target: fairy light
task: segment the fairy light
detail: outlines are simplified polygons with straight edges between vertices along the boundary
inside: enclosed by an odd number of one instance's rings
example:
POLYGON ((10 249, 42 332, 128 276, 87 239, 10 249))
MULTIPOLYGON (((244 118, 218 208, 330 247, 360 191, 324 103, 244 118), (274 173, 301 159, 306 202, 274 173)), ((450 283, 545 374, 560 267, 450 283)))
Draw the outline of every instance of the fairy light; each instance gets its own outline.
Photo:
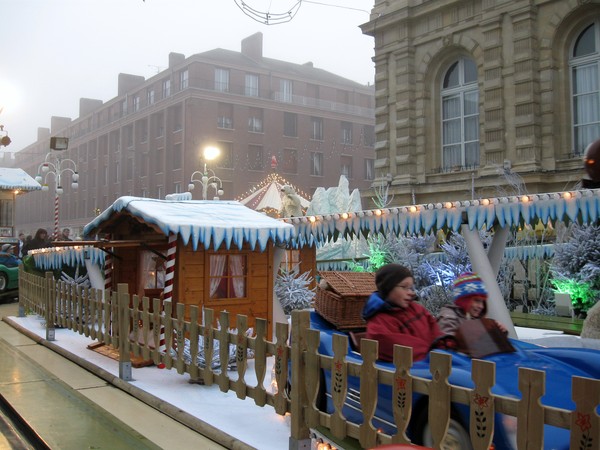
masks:
POLYGON ((452 202, 446 202, 445 201, 444 206, 447 209, 451 209, 453 205, 452 206, 452 202))
POLYGON ((490 200, 486 198, 481 200, 481 204, 484 206, 488 206, 490 204, 490 200))
POLYGON ((310 216, 308 220, 312 223, 315 223, 317 220, 318 219, 314 216, 310 216))
POLYGON ((342 213, 341 218, 345 220, 349 218, 349 216, 347 212, 343 212, 345 213, 342 213))
POLYGON ((380 209, 376 209, 374 212, 374 213, 376 216, 380 216, 382 215, 382 211, 380 209))
POLYGON ((529 198, 527 195, 523 195, 521 198, 521 202, 524 203, 528 203, 530 199, 529 198))
POLYGON ((569 192, 564 192, 563 194, 563 198, 567 200, 571 199, 572 198, 572 194, 569 192))

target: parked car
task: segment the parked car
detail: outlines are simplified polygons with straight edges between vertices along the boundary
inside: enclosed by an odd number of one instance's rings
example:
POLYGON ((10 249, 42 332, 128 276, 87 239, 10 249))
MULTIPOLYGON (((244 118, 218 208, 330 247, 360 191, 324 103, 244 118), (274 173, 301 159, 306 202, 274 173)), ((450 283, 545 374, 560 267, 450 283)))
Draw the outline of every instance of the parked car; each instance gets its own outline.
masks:
POLYGON ((12 253, 0 252, 0 293, 2 293, 18 288, 18 267, 21 261, 12 253))
MULTIPOLYGON (((576 376, 591 378, 600 378, 600 351, 582 348, 547 348, 509 338, 511 352, 494 354, 478 358, 496 363, 496 383, 492 394, 515 398, 521 397, 518 387, 518 372, 519 366, 546 371, 546 394, 541 401, 544 405, 573 410, 575 405, 571 398, 571 377, 576 376)), ((469 433, 469 409, 467 405, 453 404, 449 431, 444 445, 446 449, 467 450, 471 449, 469 433)), ((432 442, 428 427, 428 396, 414 392, 413 397, 413 409, 410 423, 407 432, 413 443, 432 447, 432 442)), ((378 390, 378 400, 373 425, 388 434, 396 434, 392 409, 392 386, 380 384, 378 390)), ((496 450, 516 450, 516 418, 497 413, 493 443, 496 450)), ((456 351, 440 350, 449 352, 452 356, 452 369, 449 379, 451 385, 473 388, 471 376, 471 357, 456 351)), ((358 377, 349 377, 343 412, 344 417, 354 423, 362 423, 363 419, 360 401, 360 385, 358 377)), ((313 310, 311 314, 311 328, 321 331, 319 353, 333 357, 332 338, 333 333, 347 334, 338 330, 313 310)), ((544 425, 544 441, 546 450, 569 450, 569 430, 544 425)), ((321 374, 323 385, 316 405, 321 409, 331 414, 334 410, 331 397, 331 371, 323 370, 321 374)), ((410 375, 431 380, 428 358, 414 363, 410 375)), ((354 349, 349 335, 348 361, 361 364, 361 355, 354 349)), ((377 366, 394 371, 393 363, 377 362, 377 366)))

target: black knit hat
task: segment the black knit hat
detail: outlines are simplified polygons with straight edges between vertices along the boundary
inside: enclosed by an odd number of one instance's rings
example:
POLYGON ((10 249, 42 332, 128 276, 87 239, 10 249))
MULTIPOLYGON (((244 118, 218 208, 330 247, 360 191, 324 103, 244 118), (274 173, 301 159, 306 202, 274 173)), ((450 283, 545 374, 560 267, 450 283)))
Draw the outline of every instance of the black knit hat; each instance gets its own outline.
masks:
POLYGON ((398 264, 388 264, 381 267, 375 274, 375 282, 379 293, 382 299, 386 299, 389 294, 400 282, 409 277, 414 277, 408 268, 398 264))

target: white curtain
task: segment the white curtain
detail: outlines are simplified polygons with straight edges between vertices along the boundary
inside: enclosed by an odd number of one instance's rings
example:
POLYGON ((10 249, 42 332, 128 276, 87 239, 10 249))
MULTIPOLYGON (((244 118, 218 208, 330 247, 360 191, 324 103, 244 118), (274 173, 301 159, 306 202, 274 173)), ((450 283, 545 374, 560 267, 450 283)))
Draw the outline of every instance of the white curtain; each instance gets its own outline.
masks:
POLYGON ((210 297, 213 297, 218 287, 222 280, 222 276, 224 275, 226 260, 226 255, 211 255, 210 260, 210 297))
POLYGON ((233 277, 232 279, 235 297, 240 298, 245 297, 245 288, 244 265, 244 255, 230 255, 229 260, 229 268, 231 273, 233 277))

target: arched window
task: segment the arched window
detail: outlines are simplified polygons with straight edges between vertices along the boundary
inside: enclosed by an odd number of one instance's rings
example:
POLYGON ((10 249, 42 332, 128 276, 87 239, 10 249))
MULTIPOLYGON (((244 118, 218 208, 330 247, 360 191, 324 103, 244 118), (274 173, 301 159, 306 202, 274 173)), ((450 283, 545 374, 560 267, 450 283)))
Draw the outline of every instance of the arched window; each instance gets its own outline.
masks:
POLYGON ((449 170, 457 167, 464 168, 477 167, 479 163, 479 96, 477 80, 477 69, 474 61, 466 58, 461 58, 450 65, 444 76, 441 94, 442 102, 442 157, 444 170, 449 170))
POLYGON ((597 21, 584 29, 575 39, 570 57, 573 109, 573 150, 576 155, 582 155, 588 144, 600 137, 600 48, 599 34, 600 28, 597 21))

